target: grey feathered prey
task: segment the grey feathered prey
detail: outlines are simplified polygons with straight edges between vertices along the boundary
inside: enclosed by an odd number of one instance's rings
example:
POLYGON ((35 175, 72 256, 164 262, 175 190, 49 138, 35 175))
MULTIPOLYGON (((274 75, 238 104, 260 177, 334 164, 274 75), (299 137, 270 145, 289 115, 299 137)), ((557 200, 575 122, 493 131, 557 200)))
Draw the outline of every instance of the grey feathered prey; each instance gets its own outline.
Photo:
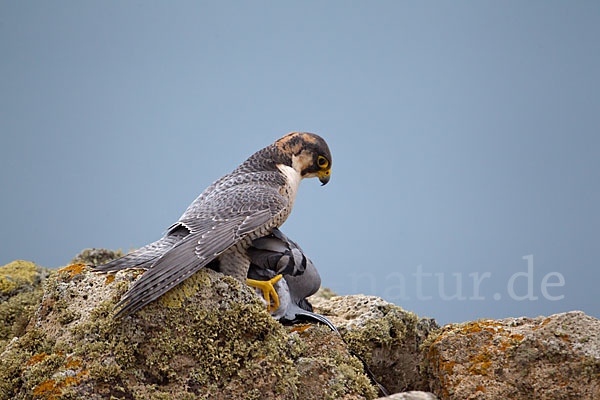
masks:
MULTIPOLYGON (((251 262, 247 278, 262 281, 270 280, 281 274, 283 276, 274 284, 274 288, 278 295, 280 306, 271 312, 272 316, 283 323, 294 323, 307 320, 320 322, 328 326, 332 331, 337 332, 335 326, 325 317, 314 312, 312 306, 306 298, 317 292, 320 287, 321 281, 320 275, 311 260, 307 258, 300 247, 286 236, 278 229, 274 229, 270 235, 253 240, 252 245, 247 249, 251 262)), ((265 295, 265 300, 270 306, 270 299, 265 295)))
MULTIPOLYGON (((217 259, 222 272, 245 282, 250 261, 246 251, 252 240, 269 234, 286 220, 292 210, 300 180, 317 176, 323 185, 329 182, 331 171, 331 153, 324 139, 312 133, 292 132, 252 155, 231 173, 222 177, 205 189, 161 239, 123 257, 101 266, 95 267, 95 271, 114 271, 126 268, 142 268, 147 270, 124 296, 117 307, 121 307, 117 315, 133 313, 182 282, 200 269, 217 259)), ((270 281, 257 284, 277 297, 270 281)))

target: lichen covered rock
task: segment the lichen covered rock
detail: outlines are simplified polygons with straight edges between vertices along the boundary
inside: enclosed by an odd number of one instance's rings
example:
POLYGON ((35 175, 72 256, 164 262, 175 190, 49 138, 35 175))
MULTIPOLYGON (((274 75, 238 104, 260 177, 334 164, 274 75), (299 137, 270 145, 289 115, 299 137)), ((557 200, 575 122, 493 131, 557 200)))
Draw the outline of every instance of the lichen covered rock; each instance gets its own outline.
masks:
POLYGON ((54 273, 22 260, 0 268, 0 356, 0 400, 7 399, 336 399, 371 399, 380 394, 369 378, 359 356, 378 381, 393 395, 390 399, 435 399, 433 394, 415 390, 430 390, 440 399, 565 399, 600 399, 600 321, 577 311, 547 317, 486 320, 438 327, 433 319, 421 318, 379 298, 365 295, 337 296, 325 289, 310 298, 317 312, 324 314, 339 328, 341 336, 320 325, 284 327, 270 316, 252 290, 234 279, 205 268, 134 315, 114 320, 114 306, 143 272, 128 270, 109 275, 92 272, 85 264, 105 263, 120 253, 86 249, 76 260, 81 261, 54 273))
POLYGON ((526 398, 547 399, 600 399, 600 321, 579 311, 574 311, 543 318, 511 318, 499 320, 484 320, 460 324, 447 325, 424 346, 426 360, 423 367, 429 378, 432 391, 444 399, 522 399, 526 398))
POLYGON ((429 333, 438 328, 434 320, 427 318, 420 318, 416 315, 377 297, 360 295, 334 296, 328 299, 321 296, 310 298, 317 311, 330 319, 338 328, 349 348, 364 359, 377 380, 391 393, 423 389, 429 386, 422 378, 419 366, 423 357, 419 349, 421 344, 425 341, 429 333))
POLYGON ((141 272, 121 271, 114 275, 105 275, 92 272, 82 264, 69 266, 45 281, 44 295, 27 332, 7 346, 0 358, 0 399, 112 398, 141 399, 194 399, 198 398, 285 399, 298 397, 309 398, 375 398, 376 394, 359 361, 349 353, 339 336, 320 327, 291 331, 272 318, 252 291, 234 279, 207 269, 202 270, 178 287, 132 316, 114 320, 113 308, 141 272))
POLYGON ((3 301, 20 293, 32 291, 40 287, 41 282, 49 275, 50 270, 39 266, 34 263, 26 261, 19 260, 0 267, 0 301, 3 301))
POLYGON ((0 322, 0 353, 11 338, 22 336, 29 321, 40 301, 43 293, 42 286, 42 281, 50 275, 50 270, 39 266, 33 263, 25 261, 15 261, 4 266, 0 267, 0 322))

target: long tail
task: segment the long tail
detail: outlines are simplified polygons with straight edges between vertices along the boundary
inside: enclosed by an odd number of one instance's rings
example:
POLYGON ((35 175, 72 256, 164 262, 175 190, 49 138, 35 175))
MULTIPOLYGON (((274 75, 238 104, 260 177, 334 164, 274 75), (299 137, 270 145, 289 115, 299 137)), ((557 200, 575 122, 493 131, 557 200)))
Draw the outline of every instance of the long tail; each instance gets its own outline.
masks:
POLYGON ((324 316, 320 314, 304 310, 296 312, 296 318, 299 320, 306 320, 319 322, 329 327, 332 331, 341 336, 340 332, 336 328, 331 321, 324 316))
POLYGON ((157 259, 165 253, 189 233, 186 228, 170 232, 164 237, 158 240, 122 257, 105 264, 98 266, 91 266, 96 272, 112 272, 130 268, 143 269, 149 269, 157 259))

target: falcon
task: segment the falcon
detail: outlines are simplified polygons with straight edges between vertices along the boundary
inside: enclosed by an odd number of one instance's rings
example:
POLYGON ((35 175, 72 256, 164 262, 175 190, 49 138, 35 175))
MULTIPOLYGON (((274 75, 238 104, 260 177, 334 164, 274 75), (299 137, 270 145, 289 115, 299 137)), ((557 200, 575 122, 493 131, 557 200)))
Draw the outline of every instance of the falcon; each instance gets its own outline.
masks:
MULTIPOLYGON (((292 210, 300 182, 304 178, 318 177, 323 186, 329 182, 331 174, 331 153, 325 140, 316 134, 304 132, 292 132, 252 155, 232 172, 220 178, 203 191, 190 205, 177 222, 170 226, 162 238, 123 257, 103 265, 94 267, 96 271, 115 271, 127 268, 148 269, 125 294, 116 308, 121 307, 115 317, 133 313, 159 297, 191 276, 201 268, 217 264, 220 271, 246 283, 250 259, 247 251, 253 240, 267 235, 284 223, 292 210)), ((279 279, 279 275, 267 281, 250 280, 247 284, 272 295, 276 305, 278 297, 273 285, 279 279)))

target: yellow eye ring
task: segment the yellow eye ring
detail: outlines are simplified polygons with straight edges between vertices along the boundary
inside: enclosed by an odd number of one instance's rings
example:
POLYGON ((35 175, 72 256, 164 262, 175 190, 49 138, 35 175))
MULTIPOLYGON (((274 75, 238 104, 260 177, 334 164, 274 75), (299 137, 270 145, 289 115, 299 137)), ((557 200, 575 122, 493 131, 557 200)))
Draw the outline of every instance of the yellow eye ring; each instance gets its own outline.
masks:
POLYGON ((328 160, 324 157, 322 156, 318 156, 317 163, 320 168, 327 168, 327 167, 329 164, 328 160))

